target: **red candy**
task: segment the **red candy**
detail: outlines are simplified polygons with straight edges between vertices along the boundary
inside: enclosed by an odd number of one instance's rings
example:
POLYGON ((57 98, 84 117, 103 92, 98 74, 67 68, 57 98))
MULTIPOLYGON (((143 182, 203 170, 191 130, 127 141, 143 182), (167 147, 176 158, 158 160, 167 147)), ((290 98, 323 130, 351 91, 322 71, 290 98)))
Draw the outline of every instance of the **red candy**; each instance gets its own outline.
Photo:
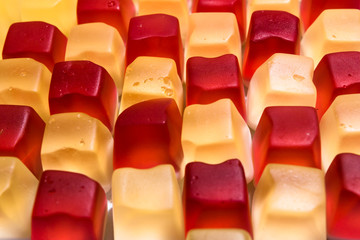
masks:
POLYGON ((299 18, 289 13, 282 11, 255 11, 252 15, 249 28, 249 32, 246 41, 246 45, 244 53, 243 66, 243 76, 246 81, 250 81, 256 69, 275 53, 299 54, 300 50, 299 18))
POLYGON ((38 240, 99 240, 103 239, 104 224, 107 208, 107 202, 105 192, 97 182, 81 174, 61 171, 48 170, 44 172, 41 178, 35 200, 32 217, 32 224, 31 239, 38 240))
POLYGON ((164 14, 153 14, 151 15, 147 15, 134 17, 130 21, 127 45, 126 59, 127 65, 131 64, 137 57, 142 56, 164 57, 173 59, 176 63, 179 76, 182 77, 183 61, 183 49, 178 18, 164 14))
POLYGON ((327 230, 329 236, 341 239, 360 239, 360 230, 359 226, 360 220, 360 156, 349 153, 344 153, 336 156, 329 168, 325 176, 327 207, 327 230))
POLYGON ((50 24, 43 22, 19 22, 11 25, 8 31, 4 45, 3 51, 2 53, 3 59, 14 58, 32 58, 42 63, 52 72, 55 63, 57 62, 64 61, 67 39, 65 35, 56 27, 50 24))
POLYGON ((179 172, 180 166, 182 161, 183 155, 181 144, 181 138, 182 118, 175 101, 169 98, 155 99, 141 102, 131 106, 123 111, 119 116, 116 122, 114 134, 114 169, 125 167, 131 167, 141 169, 151 168, 161 164, 170 164, 174 166, 176 172, 179 172))
POLYGON ((236 159, 232 159, 220 164, 212 165, 199 162, 194 162, 187 164, 185 172, 183 195, 183 202, 185 217, 185 231, 187 232, 192 229, 205 228, 240 228, 246 230, 251 235, 252 231, 249 207, 247 187, 243 168, 240 161, 236 159))
POLYGON ((41 148, 45 127, 45 123, 35 111, 33 108, 27 106, 7 105, 0 105, 0 156, 13 156, 19 158, 38 179, 42 172, 42 168, 40 156, 41 148))
POLYGON ((116 86, 110 75, 108 73, 104 68, 89 61, 69 61, 58 63, 55 65, 50 85, 49 98, 49 105, 51 114, 70 112, 82 112, 100 120, 100 121, 112 131, 114 125, 118 99, 116 86))
POLYGON ((265 108, 253 138, 253 151, 254 173, 254 182, 257 184, 266 165, 270 163, 290 164, 294 165, 319 168, 321 169, 320 140, 319 125, 316 111, 313 107, 285 106, 278 107, 269 107, 265 108))
POLYGON ((129 23, 131 18, 135 16, 135 8, 133 2, 130 0, 78 0, 77 7, 77 14, 78 24, 97 22, 102 22, 114 27, 118 30, 124 41, 126 41, 129 23))
POLYGON ((334 99, 339 95, 345 94, 360 93, 360 52, 338 52, 325 55, 315 69, 314 74, 313 81, 317 89, 317 100, 316 107, 318 110, 318 115, 320 119, 331 104, 334 99))

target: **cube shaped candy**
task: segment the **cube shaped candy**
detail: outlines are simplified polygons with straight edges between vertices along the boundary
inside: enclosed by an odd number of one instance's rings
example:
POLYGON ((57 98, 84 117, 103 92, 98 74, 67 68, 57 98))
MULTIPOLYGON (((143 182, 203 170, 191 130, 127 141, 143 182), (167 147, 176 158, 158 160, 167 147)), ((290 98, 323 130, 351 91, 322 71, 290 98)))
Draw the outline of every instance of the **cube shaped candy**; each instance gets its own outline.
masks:
MULTIPOLYGON (((0 2, 0 23, 1 21, 0 30, 0 52, 1 54, 3 50, 3 47, 6 37, 9 28, 13 23, 21 21, 20 14, 19 10, 13 2, 3 0, 1 1, 0 2)), ((0 54, 0 59, 2 59, 2 55, 0 54)))
POLYGON ((32 215, 32 224, 31 239, 41 239, 62 240, 66 239, 79 240, 103 240, 104 223, 107 207, 107 202, 105 192, 97 182, 81 174, 61 171, 45 171, 41 178, 36 197, 32 215))
POLYGON ((223 239, 230 240, 250 240, 252 239, 248 232, 244 230, 240 229, 195 229, 188 232, 186 240, 225 240, 223 239))

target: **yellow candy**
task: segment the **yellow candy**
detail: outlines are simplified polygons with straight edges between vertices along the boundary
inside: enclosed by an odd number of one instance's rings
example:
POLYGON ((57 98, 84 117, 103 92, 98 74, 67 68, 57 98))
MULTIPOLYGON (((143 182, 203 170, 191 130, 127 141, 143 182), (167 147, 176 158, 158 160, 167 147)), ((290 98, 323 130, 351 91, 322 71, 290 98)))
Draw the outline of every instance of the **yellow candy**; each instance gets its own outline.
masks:
POLYGON ((230 240, 252 240, 252 239, 247 231, 239 229, 195 229, 188 232, 186 240, 225 240, 223 239, 230 240))

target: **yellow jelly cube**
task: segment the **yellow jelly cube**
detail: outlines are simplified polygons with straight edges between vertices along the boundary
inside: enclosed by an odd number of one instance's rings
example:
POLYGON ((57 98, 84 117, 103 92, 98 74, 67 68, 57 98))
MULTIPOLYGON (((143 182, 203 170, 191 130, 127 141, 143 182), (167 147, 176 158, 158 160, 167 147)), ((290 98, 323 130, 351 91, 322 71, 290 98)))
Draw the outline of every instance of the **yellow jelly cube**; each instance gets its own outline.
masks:
POLYGON ((247 231, 239 229, 194 229, 188 232, 186 240, 225 240, 223 239, 230 240, 252 240, 252 239, 247 231))
POLYGON ((51 77, 51 73, 46 66, 30 58, 16 58, 12 59, 0 60, 0 104, 20 105, 24 105, 32 107, 44 121, 47 121, 50 115, 48 101, 48 96, 51 77))
POLYGON ((213 164, 217 164, 227 160, 236 158, 240 160, 244 168, 246 180, 249 182, 253 179, 253 167, 251 149, 251 143, 252 143, 250 131, 246 123, 230 99, 222 99, 213 103, 204 105, 196 104, 185 107, 183 117, 182 140, 182 145, 184 153, 184 164, 195 161, 213 164))
POLYGON ((183 92, 182 83, 177 73, 175 61, 169 58, 149 57, 139 57, 127 67, 124 80, 123 92, 121 100, 120 113, 127 108, 139 102, 157 98, 173 98, 176 102, 181 113, 183 109, 183 92))
POLYGON ((19 0, 22 21, 41 21, 49 23, 56 26, 63 33, 67 36, 70 32, 71 28, 77 24, 77 15, 76 11, 77 7, 77 0, 19 0))
POLYGON ((360 94, 351 94, 347 95, 338 95, 323 116, 320 121, 321 146, 322 168, 326 173, 331 163, 337 154, 347 152, 356 154, 360 154, 360 147, 359 143, 360 139, 360 94))
MULTIPOLYGON (((1 0, 0 1, 0 52, 1 54, 3 50, 3 47, 8 30, 11 24, 16 22, 20 22, 20 13, 18 3, 17 1, 1 0)), ((0 54, 0 59, 2 59, 2 55, 0 54)))
POLYGON ((46 125, 44 135, 41 152, 41 157, 43 166, 43 170, 60 170, 81 173, 95 180, 101 184, 106 191, 110 190, 111 175, 113 170, 112 167, 113 139, 111 134, 107 127, 102 122, 83 113, 62 113, 51 115, 46 125))
POLYGON ((65 58, 66 61, 77 60, 88 60, 101 66, 104 67, 113 79, 120 95, 123 83, 125 50, 124 44, 118 31, 113 27, 104 23, 89 23, 87 24, 83 24, 73 27, 69 35, 65 58))
POLYGON ((257 126, 264 109, 269 106, 308 106, 315 107, 316 101, 316 88, 312 81, 314 69, 313 59, 307 57, 289 54, 276 53, 257 69, 252 78, 249 85, 247 99, 247 120, 250 127, 255 130, 257 126))
POLYGON ((254 240, 318 240, 326 240, 326 199, 324 174, 320 169, 281 164, 268 164, 264 171, 255 191, 253 199, 252 212, 252 218, 254 234, 254 240))
POLYGON ((0 239, 21 239, 30 238, 31 228, 31 221, 32 207, 34 202, 38 184, 38 180, 22 162, 18 158, 10 157, 0 157, 0 239))
POLYGON ((115 240, 180 240, 184 239, 184 224, 180 193, 174 170, 171 165, 160 165, 154 168, 146 169, 120 168, 114 171, 112 181, 112 190, 114 229, 115 240))
POLYGON ((329 9, 323 11, 310 27, 307 30, 303 36, 300 49, 302 55, 304 55, 313 58, 316 67, 324 55, 334 52, 351 51, 359 51, 360 47, 360 10, 356 9, 329 9))

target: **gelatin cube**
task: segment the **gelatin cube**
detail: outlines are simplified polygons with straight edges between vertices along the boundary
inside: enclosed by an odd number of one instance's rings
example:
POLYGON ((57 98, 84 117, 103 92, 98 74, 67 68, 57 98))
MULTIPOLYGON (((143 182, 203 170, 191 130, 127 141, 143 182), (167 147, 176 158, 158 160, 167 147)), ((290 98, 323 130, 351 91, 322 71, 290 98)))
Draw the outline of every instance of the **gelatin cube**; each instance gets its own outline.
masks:
POLYGON ((98 120, 83 113, 70 112, 72 113, 62 113, 51 115, 45 129, 41 152, 41 159, 44 170, 59 170, 80 173, 85 175, 99 182, 106 191, 110 189, 112 166, 113 140, 112 135, 108 128, 98 120))
POLYGON ((185 231, 187 232, 192 229, 207 228, 238 228, 246 230, 250 235, 252 232, 250 214, 246 181, 243 167, 238 159, 233 159, 219 164, 213 165, 197 162, 189 163, 186 167, 184 181, 183 198, 183 202, 185 218, 185 231))
POLYGON ((141 169, 151 168, 161 164, 171 164, 178 175, 183 157, 183 153, 181 145, 181 138, 182 118, 178 108, 174 100, 170 98, 162 98, 144 101, 133 105, 122 112, 117 119, 114 132, 114 169, 126 167, 131 167, 141 169))
POLYGON ((248 232, 244 230, 240 229, 215 229, 211 228, 213 229, 195 229, 191 230, 188 232, 186 240, 224 240, 222 239, 231 240, 252 240, 252 239, 248 232))
POLYGON ((299 21, 298 17, 283 11, 257 11, 252 14, 249 29, 249 33, 246 42, 244 54, 243 69, 243 77, 246 82, 250 81, 256 69, 260 66, 269 58, 276 53, 300 54, 300 40, 299 21))
POLYGON ((222 99, 210 104, 206 104, 202 105, 198 104, 191 105, 186 107, 183 116, 184 116, 181 140, 184 153, 184 165, 196 161, 211 164, 217 164, 227 160, 235 158, 240 160, 244 168, 247 182, 250 182, 253 178, 253 170, 251 148, 251 137, 250 130, 230 99, 222 99))
POLYGON ((58 240, 69 239, 70 235, 72 239, 85 240, 100 240, 103 238, 104 226, 104 220, 106 215, 107 203, 105 192, 97 182, 81 174, 62 171, 47 170, 43 173, 41 178, 35 200, 32 216, 32 224, 31 239, 51 239, 58 240))
POLYGON ((241 73, 237 57, 231 54, 227 54, 222 56, 214 58, 194 57, 187 60, 186 102, 187 106, 194 104, 208 104, 224 98, 230 98, 244 119, 246 119, 246 115, 244 87, 243 88, 241 73))
POLYGON ((320 140, 319 124, 315 108, 310 107, 292 106, 280 106, 278 107, 269 107, 265 108, 255 132, 253 140, 254 183, 257 184, 266 165, 270 163, 276 163, 287 164, 310 167, 315 167, 321 169, 320 140))
POLYGON ((89 61, 68 61, 55 64, 50 86, 49 97, 50 114, 54 114, 68 112, 82 112, 100 120, 111 132, 114 126, 117 113, 118 97, 117 90, 114 82, 106 70, 102 67, 89 61))
POLYGON ((32 58, 42 63, 43 63, 51 72, 56 62, 64 61, 67 41, 66 36, 55 26, 45 22, 35 21, 37 22, 23 22, 15 23, 11 25, 7 34, 3 49, 2 55, 4 59, 13 58, 32 58))
POLYGON ((127 108, 139 102, 157 98, 170 98, 174 99, 181 113, 183 110, 183 91, 182 82, 178 75, 175 62, 171 58, 149 57, 137 57, 126 69, 120 107, 120 113, 124 111, 127 108))
POLYGON ((280 164, 268 164, 263 173, 258 184, 253 197, 252 212, 252 220, 254 232, 254 239, 261 240, 271 240, 275 239, 282 240, 326 240, 326 198, 324 178, 324 173, 319 169, 299 166, 280 164))
POLYGON ((112 190, 114 229, 114 240, 138 240, 149 239, 166 240, 170 239, 179 240, 184 239, 184 225, 183 214, 181 204, 180 190, 178 185, 173 167, 170 165, 162 165, 149 169, 120 168, 114 171, 112 183, 112 190))

